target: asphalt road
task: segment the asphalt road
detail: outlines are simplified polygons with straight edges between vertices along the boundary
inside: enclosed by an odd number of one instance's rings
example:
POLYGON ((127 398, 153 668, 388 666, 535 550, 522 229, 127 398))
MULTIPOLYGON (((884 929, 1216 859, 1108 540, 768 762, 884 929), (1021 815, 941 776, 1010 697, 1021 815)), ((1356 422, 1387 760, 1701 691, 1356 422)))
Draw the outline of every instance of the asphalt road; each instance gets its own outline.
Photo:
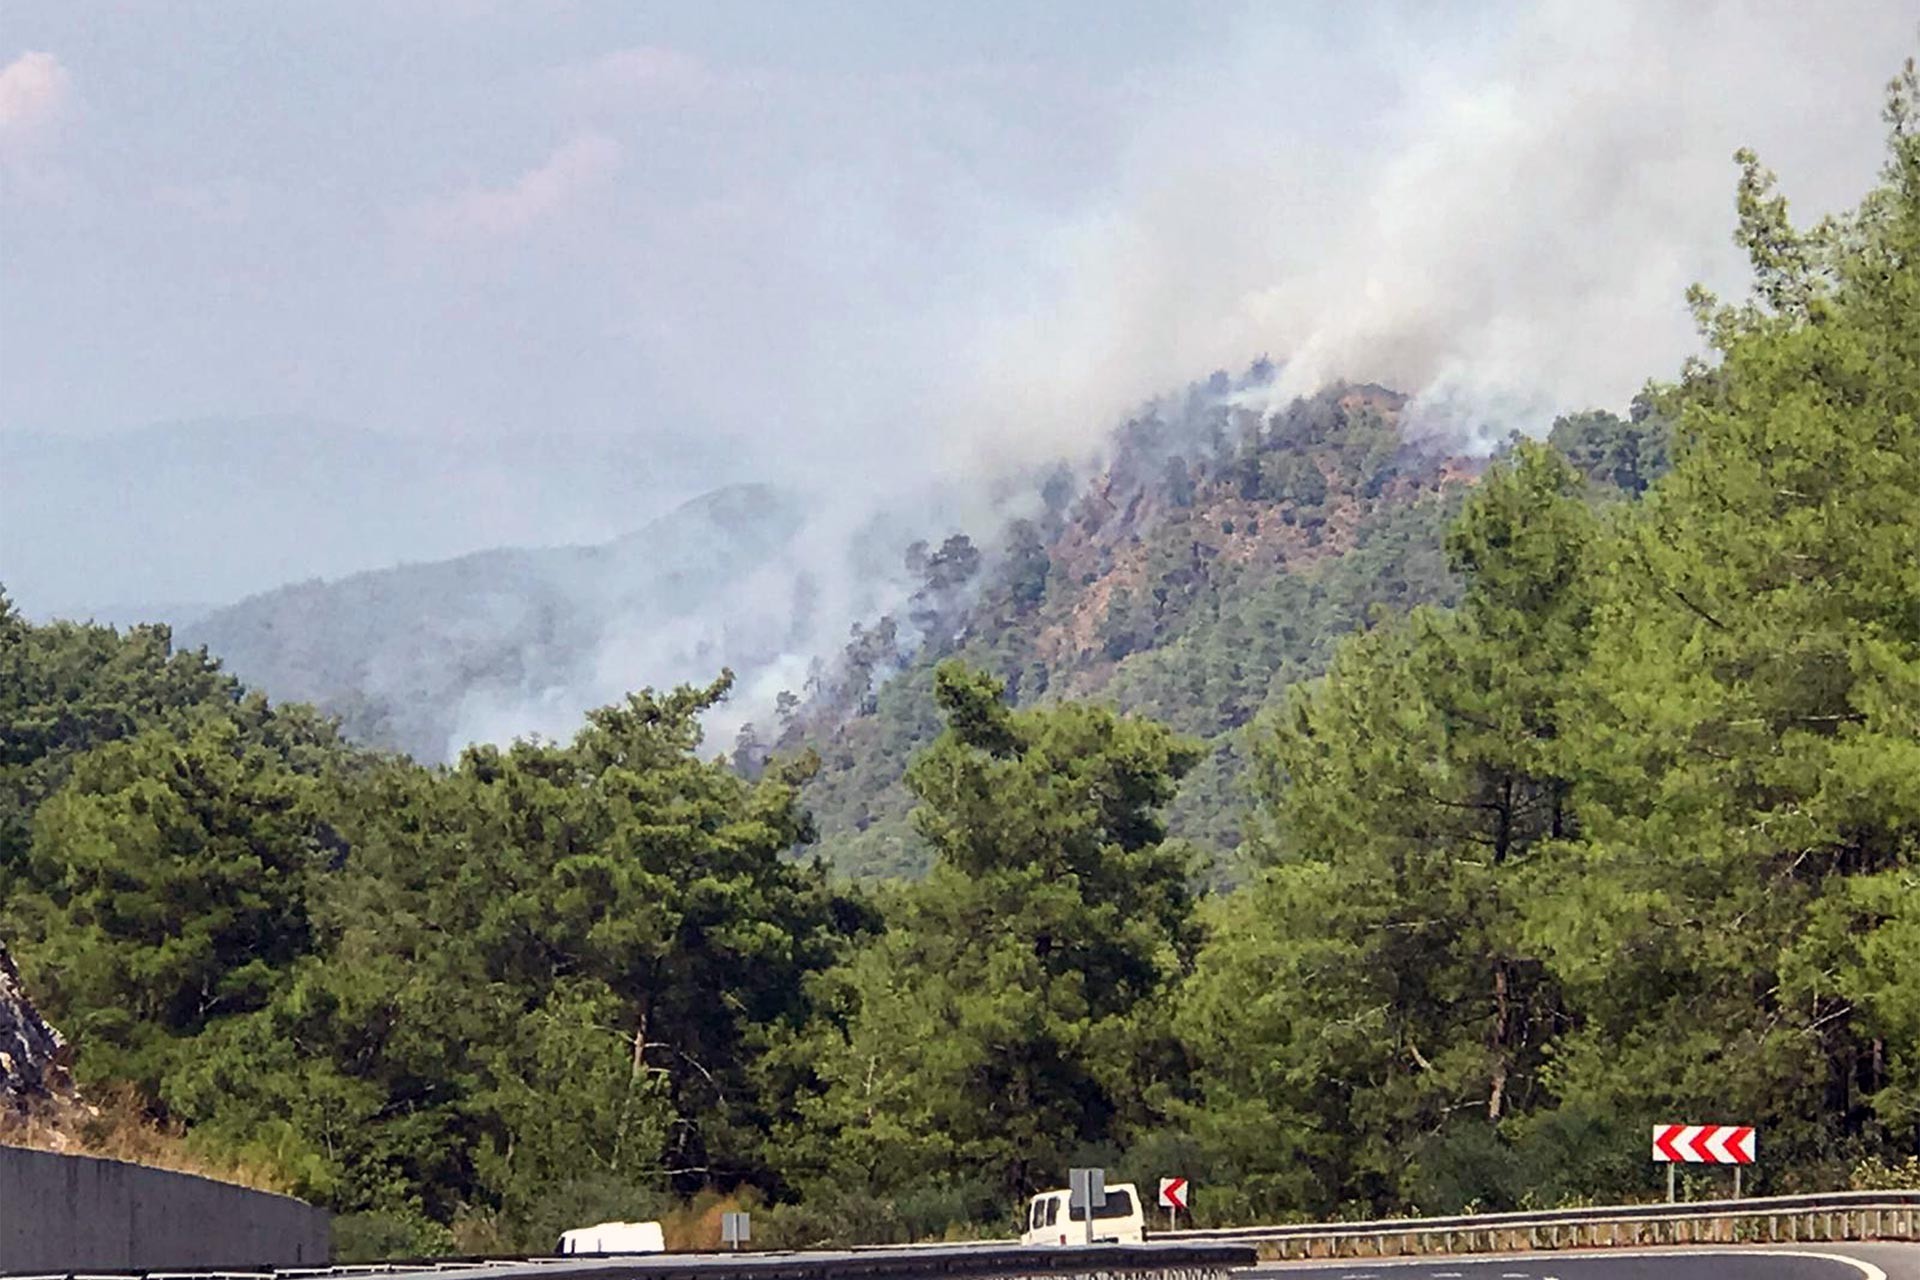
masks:
POLYGON ((1538 1253, 1489 1258, 1369 1259, 1268 1264, 1240 1274, 1260 1280, 1920 1280, 1920 1248, 1896 1246, 1845 1247, 1845 1253, 1756 1249, 1714 1249, 1624 1250, 1595 1253, 1538 1253))

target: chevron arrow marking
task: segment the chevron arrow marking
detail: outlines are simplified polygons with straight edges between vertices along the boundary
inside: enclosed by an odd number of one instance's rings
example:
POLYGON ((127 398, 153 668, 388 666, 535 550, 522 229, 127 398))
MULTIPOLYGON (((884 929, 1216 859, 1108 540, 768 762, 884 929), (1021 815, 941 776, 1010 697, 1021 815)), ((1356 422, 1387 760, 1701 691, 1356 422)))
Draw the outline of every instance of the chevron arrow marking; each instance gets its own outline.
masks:
POLYGON ((1756 1133, 1751 1126, 1717 1125, 1669 1125, 1654 1125, 1652 1132, 1652 1159, 1657 1162, 1715 1163, 1720 1164, 1752 1164, 1755 1157, 1756 1133))

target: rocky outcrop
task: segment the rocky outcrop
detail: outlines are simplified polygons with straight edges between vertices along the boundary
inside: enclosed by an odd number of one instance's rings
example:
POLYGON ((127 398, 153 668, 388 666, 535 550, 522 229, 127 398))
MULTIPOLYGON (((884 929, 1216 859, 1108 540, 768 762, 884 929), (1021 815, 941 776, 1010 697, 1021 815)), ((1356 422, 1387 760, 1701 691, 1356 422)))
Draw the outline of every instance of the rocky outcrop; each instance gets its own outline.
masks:
POLYGON ((65 1040, 38 1012, 25 994, 19 972, 4 944, 0 942, 0 1115, 24 1113, 43 1103, 72 1101, 74 1094, 69 1068, 70 1055, 65 1040))

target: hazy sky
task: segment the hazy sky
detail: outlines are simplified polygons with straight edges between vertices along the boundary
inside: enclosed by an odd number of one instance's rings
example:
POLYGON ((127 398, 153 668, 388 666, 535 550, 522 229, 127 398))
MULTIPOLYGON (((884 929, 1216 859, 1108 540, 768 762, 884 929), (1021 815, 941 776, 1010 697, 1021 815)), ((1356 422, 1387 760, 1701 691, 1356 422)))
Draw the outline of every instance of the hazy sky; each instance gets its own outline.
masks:
POLYGON ((1128 136, 1167 78, 1233 40, 1231 13, 1123 6, 538 3, 69 4, 62 1, 0 8, 6 276, 0 428, 96 429, 185 416, 285 411, 414 432, 627 431, 672 419, 762 435, 870 421, 908 409, 972 327, 1021 286, 1046 234, 1112 194, 1128 136))
POLYGON ((742 472, 941 467, 1084 444, 1134 397, 1261 353, 1295 357, 1296 378, 1380 377, 1481 415, 1625 400, 1643 376, 1671 372, 1690 341, 1679 293, 1690 280, 1738 281, 1728 240, 1735 145, 1759 144, 1799 205, 1850 204, 1877 166, 1879 87, 1919 41, 1910 3, 1419 5, 872 3, 151 3, 0 3, 0 431, 91 432, 183 417, 275 413, 451 439, 531 432, 690 432, 739 440, 742 472))

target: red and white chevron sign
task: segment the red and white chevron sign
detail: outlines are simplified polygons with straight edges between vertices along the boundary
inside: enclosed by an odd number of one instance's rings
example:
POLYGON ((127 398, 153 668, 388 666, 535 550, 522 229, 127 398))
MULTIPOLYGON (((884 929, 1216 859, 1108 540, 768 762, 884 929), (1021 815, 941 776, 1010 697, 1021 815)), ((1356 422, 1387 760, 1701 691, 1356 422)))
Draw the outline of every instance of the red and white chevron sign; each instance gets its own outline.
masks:
POLYGON ((1652 1157, 1655 1162, 1671 1162, 1737 1164, 1752 1164, 1755 1157, 1755 1129, 1747 1126, 1717 1125, 1654 1125, 1652 1133, 1652 1157))

